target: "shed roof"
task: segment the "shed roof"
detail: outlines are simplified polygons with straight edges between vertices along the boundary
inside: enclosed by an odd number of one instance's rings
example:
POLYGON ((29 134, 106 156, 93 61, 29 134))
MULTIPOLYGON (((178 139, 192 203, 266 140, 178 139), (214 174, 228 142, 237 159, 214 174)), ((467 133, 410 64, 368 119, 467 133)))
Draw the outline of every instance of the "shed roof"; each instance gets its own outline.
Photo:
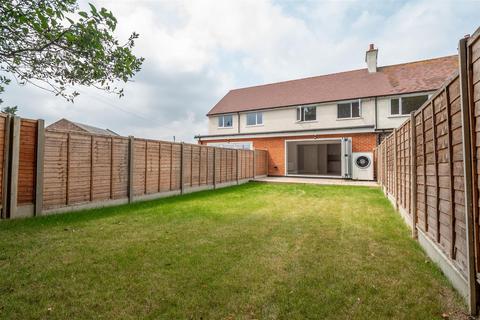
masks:
POLYGON ((76 125, 80 127, 90 133, 98 134, 109 135, 119 136, 117 133, 107 128, 108 129, 104 129, 89 125, 81 123, 76 122, 72 122, 76 125))
POLYGON ((71 131, 81 131, 90 133, 95 134, 107 135, 116 136, 120 135, 109 129, 104 129, 89 125, 77 122, 72 121, 65 118, 63 118, 49 125, 47 128, 53 129, 57 129, 71 131), (61 126, 65 126, 68 125, 70 126, 67 128, 61 126))

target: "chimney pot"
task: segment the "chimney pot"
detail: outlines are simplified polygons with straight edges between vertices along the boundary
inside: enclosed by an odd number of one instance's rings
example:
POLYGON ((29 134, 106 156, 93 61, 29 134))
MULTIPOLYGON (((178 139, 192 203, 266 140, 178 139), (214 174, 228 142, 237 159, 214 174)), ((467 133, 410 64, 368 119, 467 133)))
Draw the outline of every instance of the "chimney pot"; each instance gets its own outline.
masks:
POLYGON ((369 45, 369 50, 374 50, 374 44, 373 43, 369 45))

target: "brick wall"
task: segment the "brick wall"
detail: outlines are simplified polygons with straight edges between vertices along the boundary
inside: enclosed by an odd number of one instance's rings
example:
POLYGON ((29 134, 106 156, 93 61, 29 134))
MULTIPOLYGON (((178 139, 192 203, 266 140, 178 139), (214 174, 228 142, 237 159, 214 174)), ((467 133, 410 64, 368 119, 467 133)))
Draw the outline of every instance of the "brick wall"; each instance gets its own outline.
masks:
POLYGON ((268 150, 269 158, 269 175, 274 176, 283 176, 285 172, 285 140, 324 138, 334 138, 347 137, 352 138, 352 152, 372 152, 376 146, 377 138, 377 133, 359 133, 357 134, 343 134, 321 135, 296 136, 282 137, 254 138, 248 138, 201 141, 200 144, 206 144, 209 142, 243 142, 252 141, 254 148, 268 150))

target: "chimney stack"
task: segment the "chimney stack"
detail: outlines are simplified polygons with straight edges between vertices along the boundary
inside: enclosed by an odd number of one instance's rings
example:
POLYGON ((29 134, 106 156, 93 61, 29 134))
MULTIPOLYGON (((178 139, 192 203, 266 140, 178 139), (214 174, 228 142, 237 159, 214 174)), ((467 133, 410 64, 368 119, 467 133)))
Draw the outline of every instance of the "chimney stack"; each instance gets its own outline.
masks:
POLYGON ((378 49, 375 49, 374 44, 370 44, 369 49, 366 53, 365 57, 365 61, 367 64, 368 69, 369 73, 373 73, 377 72, 377 65, 378 49))

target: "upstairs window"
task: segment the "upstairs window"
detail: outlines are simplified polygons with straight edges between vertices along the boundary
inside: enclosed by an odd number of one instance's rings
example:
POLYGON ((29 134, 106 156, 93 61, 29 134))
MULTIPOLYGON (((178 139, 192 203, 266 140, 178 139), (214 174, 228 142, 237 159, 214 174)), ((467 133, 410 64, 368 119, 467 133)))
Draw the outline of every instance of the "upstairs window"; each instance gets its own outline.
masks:
POLYGON ((316 107, 314 106, 307 107, 303 106, 297 108, 297 121, 301 122, 306 121, 315 121, 316 119, 316 107))
POLYGON ((340 119, 356 118, 360 117, 361 111, 360 109, 361 107, 360 99, 356 101, 341 103, 337 104, 337 118, 340 119))
POLYGON ((218 127, 221 128, 231 128, 233 125, 233 116, 231 115, 223 115, 218 117, 218 127))
POLYGON ((247 113, 246 118, 247 116, 247 126, 263 125, 263 113, 261 112, 250 112, 252 113, 247 113))
POLYGON ((391 98, 390 114, 394 116, 397 115, 408 115, 412 112, 417 110, 421 106, 428 100, 428 95, 417 95, 415 96, 408 96, 396 98, 391 98))

